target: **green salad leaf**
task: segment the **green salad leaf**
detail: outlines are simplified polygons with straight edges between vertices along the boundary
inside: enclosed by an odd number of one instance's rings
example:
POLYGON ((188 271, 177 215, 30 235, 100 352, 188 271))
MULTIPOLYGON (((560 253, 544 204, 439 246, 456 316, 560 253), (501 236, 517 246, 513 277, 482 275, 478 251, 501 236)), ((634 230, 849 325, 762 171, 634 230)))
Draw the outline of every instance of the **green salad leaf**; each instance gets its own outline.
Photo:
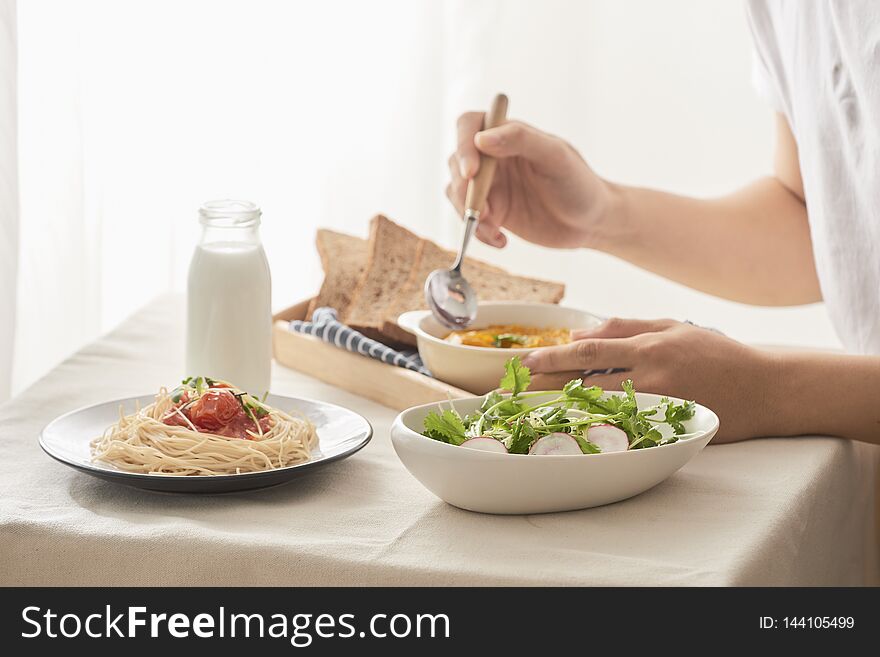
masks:
POLYGON ((601 398, 604 393, 603 389, 597 386, 584 387, 582 379, 575 379, 570 381, 564 386, 562 391, 563 395, 574 401, 590 403, 595 402, 601 398))
POLYGON ((531 445, 538 437, 537 433, 533 427, 524 418, 520 418, 515 424, 508 446, 508 452, 518 454, 527 454, 531 445))
POLYGON ((594 454, 602 452, 597 446, 587 440, 581 435, 577 432, 572 432, 571 435, 577 442, 581 450, 585 454, 594 454))
POLYGON ((487 395, 480 409, 481 413, 489 413, 494 417, 510 417, 522 411, 522 406, 511 397, 506 397, 496 390, 487 395))
POLYGON ((527 390, 530 383, 530 371, 528 367, 523 366, 519 357, 515 356, 505 363, 505 373, 500 382, 500 388, 510 391, 513 397, 516 397, 527 390))
POLYGON ((665 404, 665 411, 664 418, 666 423, 671 425, 676 436, 686 432, 683 422, 692 418, 695 412, 695 404, 692 400, 680 405, 673 404, 669 399, 664 397, 660 404, 665 404))
POLYGON ((439 441, 449 443, 455 445, 461 445, 467 438, 465 431, 465 426, 460 415, 454 410, 447 409, 440 413, 430 412, 426 417, 424 421, 425 431, 425 435, 439 441))

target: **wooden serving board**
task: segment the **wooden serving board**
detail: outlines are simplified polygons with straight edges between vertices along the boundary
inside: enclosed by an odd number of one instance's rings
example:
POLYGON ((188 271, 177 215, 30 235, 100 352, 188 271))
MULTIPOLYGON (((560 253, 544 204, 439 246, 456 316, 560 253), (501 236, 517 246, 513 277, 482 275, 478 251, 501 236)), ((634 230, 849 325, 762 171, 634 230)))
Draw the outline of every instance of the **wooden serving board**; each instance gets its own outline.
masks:
POLYGON ((387 364, 375 359, 341 349, 314 336, 296 333, 289 331, 289 321, 297 319, 305 319, 310 300, 305 300, 275 315, 273 330, 273 349, 276 362, 358 395, 362 396, 399 411, 417 405, 455 398, 470 397, 471 393, 407 369, 387 364))

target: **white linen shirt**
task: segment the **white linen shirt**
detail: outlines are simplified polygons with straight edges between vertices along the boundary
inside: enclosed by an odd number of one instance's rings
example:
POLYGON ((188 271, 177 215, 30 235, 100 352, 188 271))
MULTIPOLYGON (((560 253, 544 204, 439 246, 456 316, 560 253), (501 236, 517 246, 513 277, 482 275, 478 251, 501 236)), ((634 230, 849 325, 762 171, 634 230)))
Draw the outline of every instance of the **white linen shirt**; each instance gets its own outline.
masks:
POLYGON ((747 0, 747 13, 755 44, 755 82, 761 95, 787 118, 796 139, 817 271, 826 306, 840 339, 849 352, 880 355, 880 3, 867 0, 829 1, 747 0))

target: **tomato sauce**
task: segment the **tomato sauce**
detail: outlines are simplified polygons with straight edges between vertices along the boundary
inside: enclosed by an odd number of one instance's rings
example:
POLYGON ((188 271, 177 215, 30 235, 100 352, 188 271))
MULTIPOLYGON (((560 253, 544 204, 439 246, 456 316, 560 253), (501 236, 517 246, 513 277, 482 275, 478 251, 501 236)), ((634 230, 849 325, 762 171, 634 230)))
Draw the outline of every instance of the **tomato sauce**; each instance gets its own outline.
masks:
MULTIPOLYGON (((230 389, 210 389, 190 406, 184 398, 176 405, 177 411, 172 410, 163 418, 163 423, 170 426, 180 426, 191 428, 190 423, 200 432, 241 439, 254 439, 247 432, 259 433, 257 426, 230 389)), ((259 419, 260 427, 264 432, 270 429, 270 418, 264 417, 259 419)))

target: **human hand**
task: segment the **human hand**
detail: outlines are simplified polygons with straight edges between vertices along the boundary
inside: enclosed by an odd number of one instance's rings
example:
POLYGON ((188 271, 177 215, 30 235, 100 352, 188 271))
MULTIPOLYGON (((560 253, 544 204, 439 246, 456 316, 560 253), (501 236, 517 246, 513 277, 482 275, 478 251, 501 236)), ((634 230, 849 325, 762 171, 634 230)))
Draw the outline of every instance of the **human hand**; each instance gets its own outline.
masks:
POLYGON ((632 378, 637 391, 664 394, 701 403, 715 411, 721 420, 720 430, 713 442, 726 442, 772 434, 775 412, 768 400, 779 376, 774 354, 745 345, 711 330, 672 320, 638 320, 613 318, 592 330, 574 331, 571 344, 537 350, 528 355, 522 362, 532 370, 532 390, 559 389, 569 380, 583 377, 584 371, 623 368, 628 372, 588 376, 584 380, 586 385, 597 385, 609 390, 619 390, 622 379, 632 378))
POLYGON ((497 167, 485 209, 481 214, 476 234, 481 241, 498 248, 505 246, 507 240, 501 229, 505 228, 533 243, 556 248, 574 248, 593 245, 599 224, 608 219, 614 196, 614 187, 594 173, 575 149, 564 140, 517 121, 511 121, 492 129, 481 131, 484 116, 483 112, 467 112, 458 118, 458 147, 448 160, 451 181, 445 193, 459 213, 463 213, 468 180, 476 174, 479 168, 480 152, 497 158, 497 167))

